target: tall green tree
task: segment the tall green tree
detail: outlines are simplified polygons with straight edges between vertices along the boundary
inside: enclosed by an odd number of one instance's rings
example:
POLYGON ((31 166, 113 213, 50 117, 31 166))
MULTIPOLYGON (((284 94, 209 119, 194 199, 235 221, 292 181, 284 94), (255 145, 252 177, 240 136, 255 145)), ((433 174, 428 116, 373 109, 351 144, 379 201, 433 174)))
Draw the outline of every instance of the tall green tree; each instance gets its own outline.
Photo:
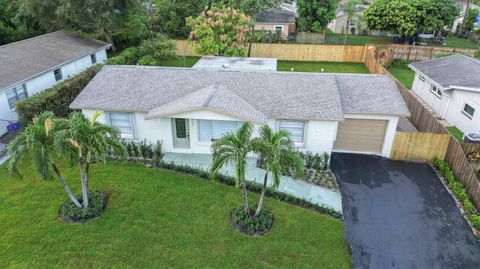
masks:
POLYGON ((364 16, 366 22, 369 28, 373 30, 385 31, 410 37, 411 42, 416 35, 426 32, 431 32, 440 30, 446 26, 451 26, 456 17, 460 14, 454 0, 377 0, 365 11, 364 16))
POLYGON ((253 23, 250 17, 235 9, 225 6, 220 7, 213 7, 210 9, 206 9, 196 18, 191 17, 187 18, 187 24, 192 30, 190 34, 190 39, 198 41, 198 46, 195 47, 196 52, 203 55, 238 56, 246 56, 247 52, 247 46, 251 37, 251 27, 253 23))
POLYGON ((287 131, 282 130, 275 132, 267 125, 265 125, 260 128, 260 137, 252 139, 252 150, 259 154, 263 163, 262 162, 262 167, 265 171, 264 179, 261 193, 255 214, 254 213, 253 218, 258 217, 263 207, 265 194, 267 189, 267 185, 269 174, 272 175, 272 186, 275 188, 279 186, 282 174, 287 171, 296 178, 303 176, 305 168, 303 159, 295 149, 294 143, 287 131))
POLYGON ((300 31, 309 32, 315 32, 317 33, 322 32, 330 21, 335 18, 335 16, 337 1, 335 0, 298 0, 297 4, 298 6, 298 12, 299 16, 298 21, 300 31))
POLYGON ((248 196, 246 179, 245 178, 247 166, 247 155, 251 150, 251 139, 253 126, 246 121, 239 129, 236 133, 228 133, 213 143, 212 147, 213 157, 213 162, 211 168, 211 173, 212 177, 215 177, 223 166, 229 164, 233 164, 235 169, 236 186, 242 188, 243 198, 243 206, 245 213, 245 215, 251 217, 251 214, 248 202, 248 196))
POLYGON ((31 18, 27 16, 25 16, 22 10, 21 2, 18 0, 0 0, 0 45, 10 43, 33 36, 44 32, 42 28, 31 18))

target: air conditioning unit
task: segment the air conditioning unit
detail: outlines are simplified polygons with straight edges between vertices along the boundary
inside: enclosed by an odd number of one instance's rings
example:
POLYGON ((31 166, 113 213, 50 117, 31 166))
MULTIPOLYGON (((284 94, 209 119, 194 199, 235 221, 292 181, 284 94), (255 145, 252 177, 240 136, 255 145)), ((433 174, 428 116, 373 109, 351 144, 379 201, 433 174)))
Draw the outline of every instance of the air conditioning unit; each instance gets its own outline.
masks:
POLYGON ((466 133, 463 140, 464 142, 469 143, 480 144, 480 133, 466 133))

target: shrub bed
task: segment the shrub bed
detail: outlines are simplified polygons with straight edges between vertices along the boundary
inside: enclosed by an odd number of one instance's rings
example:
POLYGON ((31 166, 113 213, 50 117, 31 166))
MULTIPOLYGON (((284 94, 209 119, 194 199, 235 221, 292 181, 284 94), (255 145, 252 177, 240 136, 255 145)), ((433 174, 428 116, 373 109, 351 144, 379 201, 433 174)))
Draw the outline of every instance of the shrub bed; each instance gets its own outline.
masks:
POLYGON ((469 221, 471 225, 476 231, 476 235, 480 237, 480 216, 476 210, 472 202, 470 201, 466 191, 462 183, 457 181, 449 164, 444 161, 439 159, 435 159, 434 162, 435 167, 439 172, 445 181, 451 192, 456 198, 459 203, 463 208, 464 213, 466 217, 469 221))
MULTIPOLYGON (((90 220, 92 220, 100 216, 105 210, 107 205, 108 199, 108 194, 96 191, 89 192, 89 207, 86 209, 76 207, 69 198, 60 208, 59 213, 59 217, 63 220, 68 223, 84 223, 90 220)), ((77 198, 80 203, 84 202, 83 201, 82 195, 79 195, 77 198)))
POLYGON ((96 65, 87 69, 81 73, 54 86, 39 93, 33 95, 28 98, 16 103, 16 111, 19 116, 19 120, 22 126, 24 126, 31 122, 34 117, 45 111, 52 111, 57 117, 68 117, 72 110, 68 107, 78 95, 95 76, 102 66, 100 65, 96 65))
MULTIPOLYGON (((271 228, 273 226, 274 218, 273 214, 266 208, 262 208, 258 217, 254 218, 251 218, 246 215, 243 207, 239 207, 232 210, 230 214, 230 220, 233 226, 240 231, 248 235, 255 236, 260 236, 266 234, 271 228)), ((251 208, 252 213, 257 209, 251 208)))

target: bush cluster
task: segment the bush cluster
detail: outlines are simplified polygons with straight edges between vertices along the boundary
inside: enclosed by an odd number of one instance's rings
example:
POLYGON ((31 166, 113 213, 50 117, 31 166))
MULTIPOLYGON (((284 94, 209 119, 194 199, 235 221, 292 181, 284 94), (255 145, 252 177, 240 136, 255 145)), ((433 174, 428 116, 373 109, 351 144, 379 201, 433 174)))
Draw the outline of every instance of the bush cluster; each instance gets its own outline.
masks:
POLYGON ((434 164, 436 168, 440 173, 445 180, 448 186, 452 192, 464 208, 465 213, 472 225, 475 229, 480 230, 480 217, 473 204, 469 199, 469 198, 463 184, 457 181, 449 164, 444 161, 439 159, 435 159, 434 164))
MULTIPOLYGON (((59 216, 63 219, 68 222, 84 222, 88 220, 99 216, 105 211, 106 205, 106 198, 104 193, 93 191, 89 193, 89 205, 88 209, 78 208, 69 198, 60 208, 59 216)), ((77 198, 80 203, 83 204, 83 199, 81 193, 77 198)))
MULTIPOLYGON (((324 214, 329 215, 335 218, 341 219, 343 214, 331 208, 315 204, 305 199, 299 198, 292 195, 277 191, 273 189, 267 189, 266 194, 268 197, 282 201, 301 207, 315 211, 324 214)), ((193 167, 186 165, 179 165, 172 163, 168 163, 161 160, 159 167, 165 169, 171 170, 179 173, 190 174, 206 180, 211 180, 210 173, 201 169, 193 167)), ((235 179, 232 177, 220 174, 214 179, 221 183, 232 186, 235 186, 235 179)), ((254 182, 248 181, 247 184, 247 188, 250 192, 261 193, 262 189, 262 185, 254 182)))
POLYGON ((91 67, 79 74, 39 93, 35 94, 28 98, 16 103, 16 111, 19 116, 19 120, 22 126, 26 126, 27 124, 31 123, 33 118, 45 111, 52 111, 57 117, 68 117, 72 110, 68 107, 78 95, 94 77, 100 69, 102 65, 96 65, 91 67))
MULTIPOLYGON (((262 235, 268 232, 271 228, 273 224, 274 220, 273 214, 266 208, 262 208, 258 217, 254 218, 251 218, 246 215, 243 207, 233 209, 230 216, 232 221, 234 225, 238 225, 240 230, 245 233, 249 235, 262 235)), ((256 208, 252 208, 251 211, 254 212, 256 208)))
POLYGON ((329 170, 330 168, 330 156, 328 153, 318 154, 319 153, 314 154, 310 152, 302 153, 304 152, 299 152, 300 156, 304 159, 306 169, 314 169, 318 171, 324 170, 322 171, 329 170))
POLYGON ((123 144, 127 152, 127 158, 134 160, 142 159, 146 161, 154 161, 157 165, 163 157, 162 148, 162 142, 158 141, 154 144, 143 141, 138 142, 130 140, 122 140, 122 144, 123 144))

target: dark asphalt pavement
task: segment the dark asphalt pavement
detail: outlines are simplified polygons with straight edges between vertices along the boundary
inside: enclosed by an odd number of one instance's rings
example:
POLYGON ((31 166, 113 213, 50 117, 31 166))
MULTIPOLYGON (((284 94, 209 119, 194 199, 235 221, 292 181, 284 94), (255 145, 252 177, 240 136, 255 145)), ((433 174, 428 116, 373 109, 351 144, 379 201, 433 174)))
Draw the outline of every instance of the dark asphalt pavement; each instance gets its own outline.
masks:
POLYGON ((332 167, 340 186, 347 238, 352 250, 354 268, 471 268, 480 268, 480 245, 451 197, 431 167, 427 164, 389 160, 382 157, 352 154, 332 154, 332 167))

